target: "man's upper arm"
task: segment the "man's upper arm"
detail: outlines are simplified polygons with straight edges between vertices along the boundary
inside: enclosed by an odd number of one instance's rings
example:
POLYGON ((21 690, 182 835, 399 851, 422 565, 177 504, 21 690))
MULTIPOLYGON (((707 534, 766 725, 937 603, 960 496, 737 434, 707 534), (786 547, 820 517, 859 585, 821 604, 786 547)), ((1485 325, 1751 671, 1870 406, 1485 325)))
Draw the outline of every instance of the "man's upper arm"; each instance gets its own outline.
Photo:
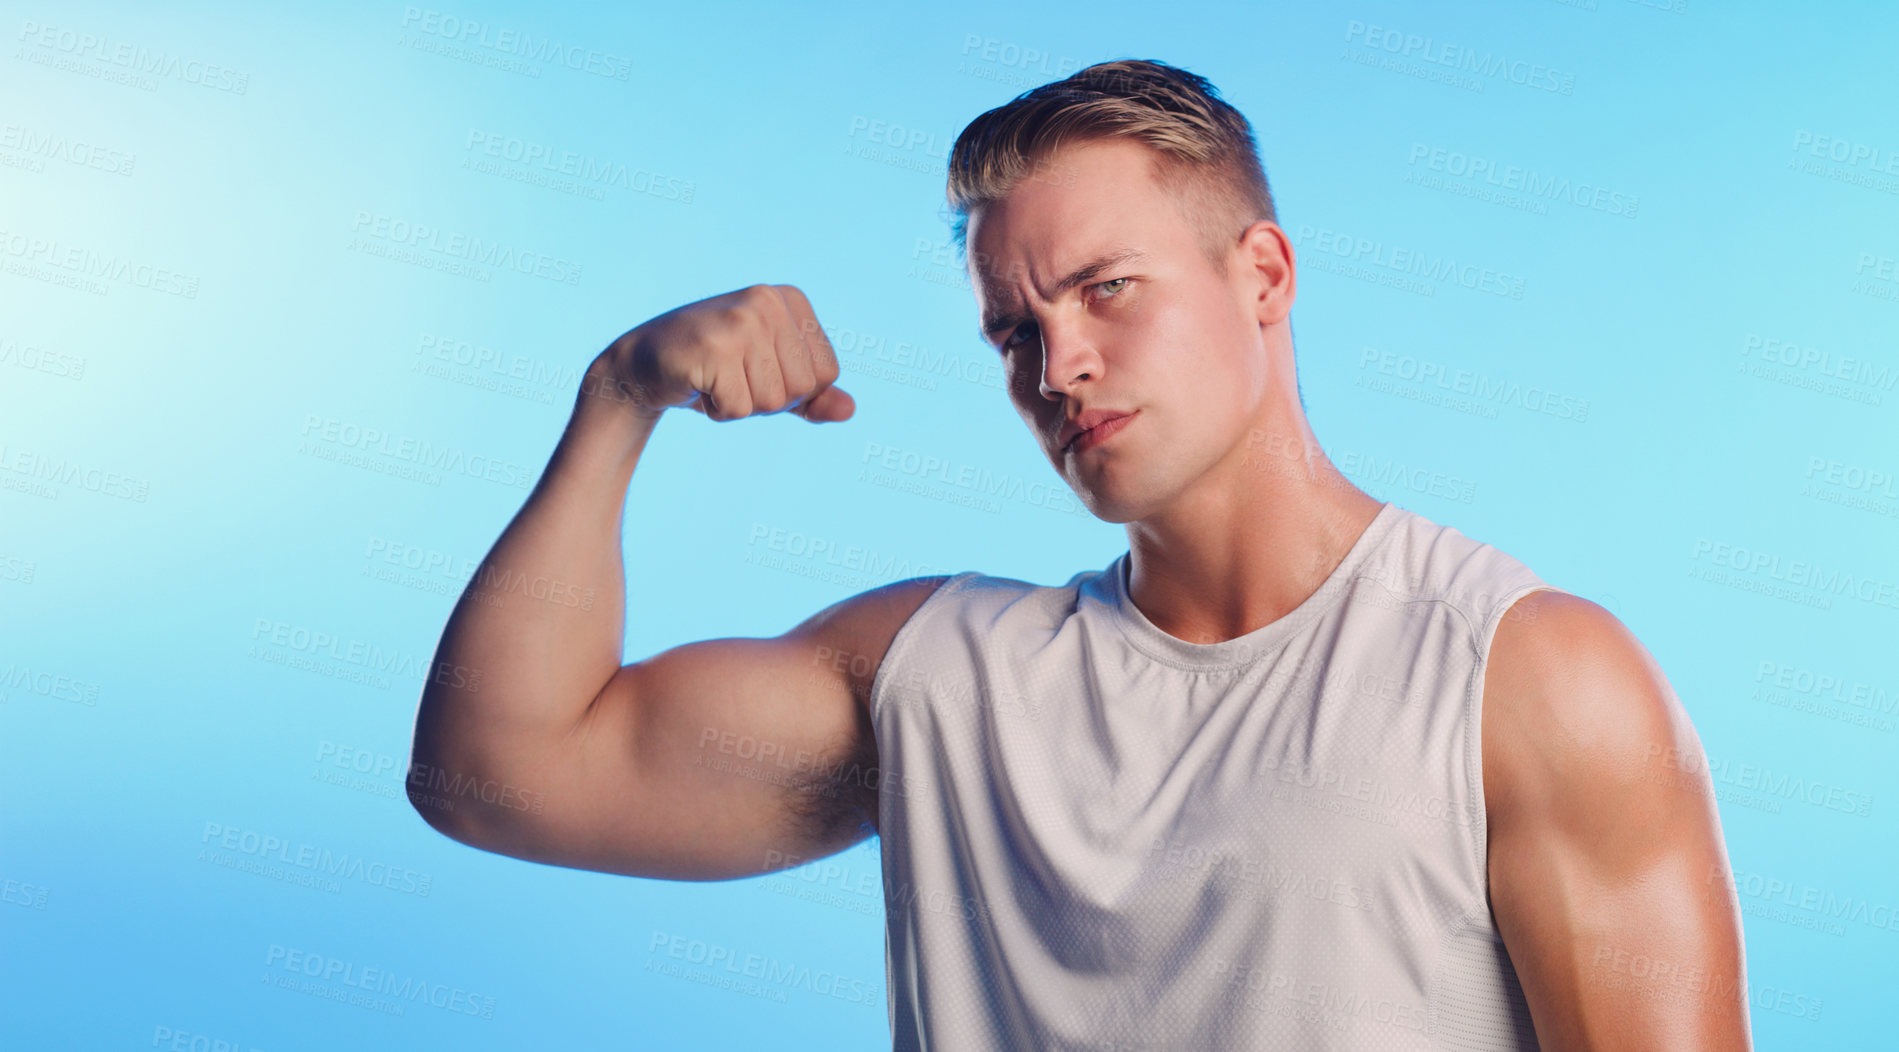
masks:
POLYGON ((1742 932, 1709 772, 1695 730, 1659 667, 1632 634, 1603 607, 1568 593, 1544 590, 1519 599, 1496 629, 1485 676, 1482 727, 1483 786, 1488 814, 1488 865, 1493 913, 1523 988, 1542 1048, 1554 1050, 1611 1048, 1736 1049, 1749 1047, 1742 932))
POLYGON ((877 745, 868 709, 870 686, 894 635, 945 578, 933 577, 898 581, 839 601, 777 637, 712 639, 683 644, 619 668, 565 737, 511 769, 545 801, 536 815, 490 808, 485 818, 460 824, 456 838, 490 851, 555 865, 664 879, 720 881, 783 869, 842 850, 875 831, 878 794, 877 745))

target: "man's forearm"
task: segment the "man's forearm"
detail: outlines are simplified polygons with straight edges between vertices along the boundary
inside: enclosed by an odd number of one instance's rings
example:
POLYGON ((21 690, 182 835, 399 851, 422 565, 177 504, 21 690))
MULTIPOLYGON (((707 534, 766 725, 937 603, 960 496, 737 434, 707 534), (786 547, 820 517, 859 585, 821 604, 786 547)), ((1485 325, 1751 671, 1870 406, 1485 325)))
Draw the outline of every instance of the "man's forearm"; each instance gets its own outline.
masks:
POLYGON ((658 418, 637 409, 598 358, 588 370, 566 429, 533 491, 479 566, 449 618, 431 668, 454 672, 432 676, 423 692, 415 732, 414 759, 468 777, 503 779, 532 762, 534 754, 572 727, 621 664, 626 602, 621 537, 622 516, 633 471, 658 418))

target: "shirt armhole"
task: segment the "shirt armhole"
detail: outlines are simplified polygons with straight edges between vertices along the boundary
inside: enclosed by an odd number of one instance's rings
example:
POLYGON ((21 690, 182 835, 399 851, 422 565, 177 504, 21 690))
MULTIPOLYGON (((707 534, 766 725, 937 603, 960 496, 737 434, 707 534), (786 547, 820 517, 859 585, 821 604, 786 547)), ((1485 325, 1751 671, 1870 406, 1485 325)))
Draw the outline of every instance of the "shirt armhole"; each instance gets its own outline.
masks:
POLYGON ((1555 586, 1539 581, 1510 590, 1488 612, 1475 637, 1476 658, 1467 696, 1466 752, 1477 871, 1487 906, 1489 902, 1488 853, 1488 813, 1483 780, 1482 726, 1483 704, 1486 674, 1496 630, 1510 609, 1525 596, 1538 591, 1560 591, 1555 586))
POLYGON ((952 576, 938 585, 897 630, 885 652, 874 675, 870 695, 870 713, 874 733, 880 728, 884 694, 888 691, 886 685, 890 677, 885 674, 908 653, 913 637, 920 632, 919 626, 928 611, 946 595, 961 588, 969 581, 981 575, 979 571, 966 571, 952 576))

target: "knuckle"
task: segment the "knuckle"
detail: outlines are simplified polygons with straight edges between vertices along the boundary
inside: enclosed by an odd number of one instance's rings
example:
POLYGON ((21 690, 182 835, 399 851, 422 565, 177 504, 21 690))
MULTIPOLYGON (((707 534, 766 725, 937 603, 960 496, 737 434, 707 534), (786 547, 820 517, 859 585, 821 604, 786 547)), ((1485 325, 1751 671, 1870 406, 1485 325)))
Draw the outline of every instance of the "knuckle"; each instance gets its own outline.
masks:
POLYGON ((721 312, 720 317, 723 331, 734 334, 744 334, 755 331, 762 323, 764 316, 756 307, 744 301, 738 301, 721 312))
POLYGON ((802 371, 794 375, 787 376, 784 385, 784 389, 788 399, 794 401, 801 399, 811 394, 818 385, 814 377, 808 372, 802 371))
POLYGON ((773 286, 765 284, 756 284, 747 287, 742 301, 748 309, 762 316, 771 316, 782 309, 782 299, 773 286))
POLYGON ((814 379, 815 371, 807 361, 799 358, 794 358, 784 362, 783 383, 787 389, 810 387, 814 379))
POLYGON ((775 296, 767 285, 752 285, 737 291, 716 313, 722 330, 732 332, 753 333, 769 329, 772 307, 775 296))
POLYGON ((784 303, 795 312, 808 317, 815 315, 813 309, 807 296, 797 286, 786 284, 775 287, 784 303))

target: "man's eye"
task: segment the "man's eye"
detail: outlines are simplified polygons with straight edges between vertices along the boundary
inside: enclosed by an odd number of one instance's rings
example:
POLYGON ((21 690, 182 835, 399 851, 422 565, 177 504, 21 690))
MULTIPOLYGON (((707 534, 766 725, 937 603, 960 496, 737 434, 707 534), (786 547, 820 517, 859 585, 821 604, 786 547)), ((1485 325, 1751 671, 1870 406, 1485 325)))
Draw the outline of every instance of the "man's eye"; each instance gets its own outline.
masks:
MULTIPOLYGON (((1025 322, 1003 338, 1001 349, 1007 350, 1025 343, 1024 335, 1033 333, 1036 325, 1032 322, 1025 322)), ((1123 277, 1098 283, 1091 287, 1103 291, 1104 298, 1113 298, 1123 291, 1134 279, 1123 277)))

